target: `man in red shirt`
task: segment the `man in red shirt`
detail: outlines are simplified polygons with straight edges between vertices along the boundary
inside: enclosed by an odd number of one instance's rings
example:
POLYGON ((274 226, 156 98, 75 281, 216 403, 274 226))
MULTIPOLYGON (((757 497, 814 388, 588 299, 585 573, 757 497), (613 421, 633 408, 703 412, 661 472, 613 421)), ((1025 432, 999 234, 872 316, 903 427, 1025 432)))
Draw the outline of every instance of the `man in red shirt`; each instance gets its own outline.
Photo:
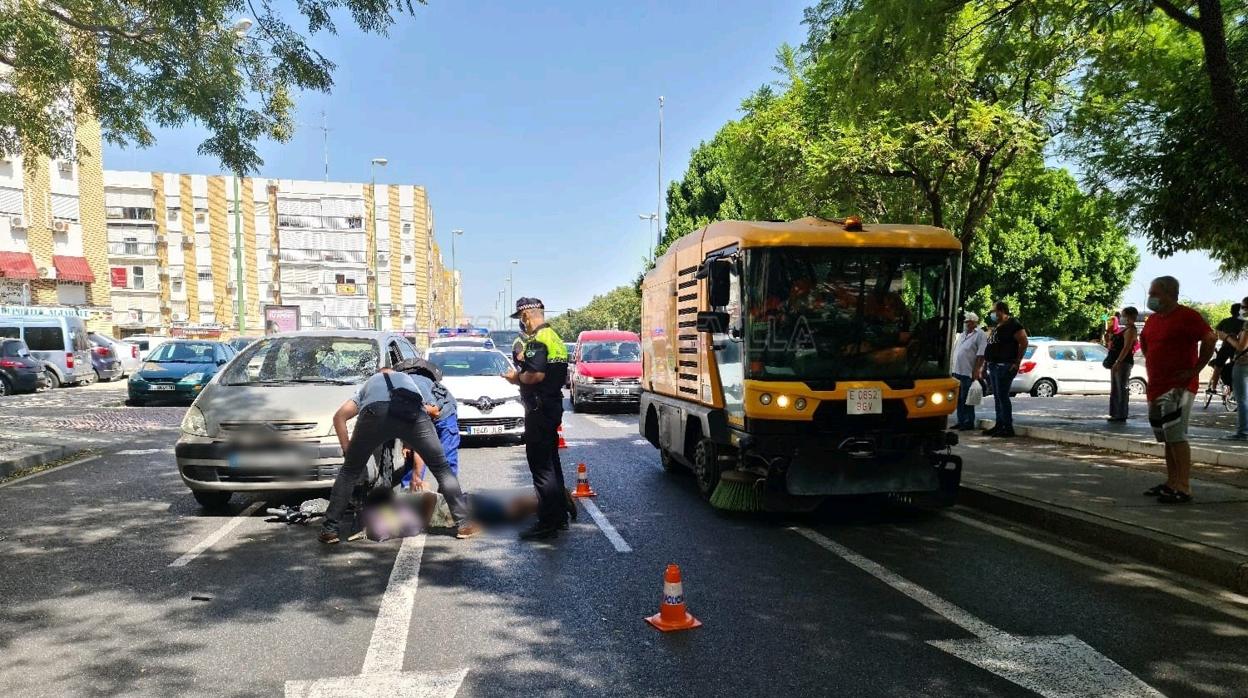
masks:
POLYGON ((1139 340, 1146 359, 1149 419, 1157 439, 1164 444, 1168 480, 1146 491, 1146 496, 1156 496, 1161 503, 1186 503, 1191 501, 1190 479, 1191 453, 1187 437, 1187 430, 1193 399, 1199 388, 1199 369, 1209 363, 1215 349, 1216 337, 1204 318, 1194 310, 1179 304, 1179 281, 1172 276, 1161 276, 1151 282, 1147 305, 1154 313, 1146 322, 1139 340))

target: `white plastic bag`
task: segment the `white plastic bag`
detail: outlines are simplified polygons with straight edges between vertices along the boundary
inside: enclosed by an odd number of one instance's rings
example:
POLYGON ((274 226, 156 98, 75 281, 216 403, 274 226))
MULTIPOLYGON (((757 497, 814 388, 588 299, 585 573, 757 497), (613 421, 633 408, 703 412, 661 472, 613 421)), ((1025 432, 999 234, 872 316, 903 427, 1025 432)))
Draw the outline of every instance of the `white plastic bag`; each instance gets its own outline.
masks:
POLYGON ((965 404, 969 406, 976 406, 982 403, 984 395, 983 394, 983 389, 979 381, 973 380, 967 392, 965 404))

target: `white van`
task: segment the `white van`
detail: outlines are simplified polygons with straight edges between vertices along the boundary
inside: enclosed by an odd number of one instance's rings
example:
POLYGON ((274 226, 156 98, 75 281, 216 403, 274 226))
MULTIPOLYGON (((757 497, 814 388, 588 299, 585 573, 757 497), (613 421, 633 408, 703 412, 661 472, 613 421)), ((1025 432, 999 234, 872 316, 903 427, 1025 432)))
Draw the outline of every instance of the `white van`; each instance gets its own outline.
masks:
POLYGON ((74 316, 14 315, 0 317, 0 337, 22 339, 34 356, 46 362, 47 381, 50 388, 56 388, 63 385, 88 384, 96 379, 91 359, 88 332, 82 319, 74 316))

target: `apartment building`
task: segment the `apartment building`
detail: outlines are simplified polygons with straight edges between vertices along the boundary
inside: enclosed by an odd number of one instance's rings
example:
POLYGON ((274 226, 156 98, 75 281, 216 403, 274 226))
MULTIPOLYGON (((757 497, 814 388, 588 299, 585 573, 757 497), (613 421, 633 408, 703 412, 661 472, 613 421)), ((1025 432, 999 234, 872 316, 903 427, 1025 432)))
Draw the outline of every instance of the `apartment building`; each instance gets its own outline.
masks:
POLYGON ((151 331, 198 337, 236 336, 240 304, 245 336, 263 334, 267 308, 294 309, 300 328, 371 328, 379 309, 383 327, 402 330, 422 338, 461 315, 435 239, 432 213, 423 186, 353 183, 161 173, 106 171, 104 193, 109 271, 116 331, 121 336, 151 331))
POLYGON ((76 159, 61 160, 15 155, 0 158, 0 314, 56 314, 82 317, 90 329, 104 330, 113 326, 103 201, 102 145, 99 124, 86 119, 75 127, 76 159))

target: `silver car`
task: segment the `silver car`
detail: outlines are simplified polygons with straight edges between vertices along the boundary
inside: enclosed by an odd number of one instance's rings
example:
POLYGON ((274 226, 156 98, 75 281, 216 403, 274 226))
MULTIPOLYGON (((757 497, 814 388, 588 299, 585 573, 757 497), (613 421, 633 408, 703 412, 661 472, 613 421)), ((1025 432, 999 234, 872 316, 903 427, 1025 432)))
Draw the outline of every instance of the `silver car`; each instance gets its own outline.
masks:
MULTIPOLYGON (((1038 341, 1031 341, 1026 351, 1018 373, 1011 386, 1011 394, 1026 393, 1036 397, 1051 397, 1058 394, 1108 394, 1110 390, 1110 371, 1102 365, 1109 351, 1102 345, 1089 342, 1069 342, 1045 339, 1038 341)), ((1132 394, 1142 394, 1146 386, 1146 374, 1142 355, 1136 353, 1128 387, 1132 394)))
MULTIPOLYGON (((320 490, 330 488, 344 459, 331 420, 338 407, 358 389, 358 385, 382 367, 418 357, 415 348, 400 333, 346 330, 320 330, 277 334, 256 341, 241 352, 205 386, 184 417, 175 450, 180 476, 202 506, 214 508, 226 506, 233 492, 320 490)), ((397 444, 381 449, 382 458, 396 458, 397 444)))

